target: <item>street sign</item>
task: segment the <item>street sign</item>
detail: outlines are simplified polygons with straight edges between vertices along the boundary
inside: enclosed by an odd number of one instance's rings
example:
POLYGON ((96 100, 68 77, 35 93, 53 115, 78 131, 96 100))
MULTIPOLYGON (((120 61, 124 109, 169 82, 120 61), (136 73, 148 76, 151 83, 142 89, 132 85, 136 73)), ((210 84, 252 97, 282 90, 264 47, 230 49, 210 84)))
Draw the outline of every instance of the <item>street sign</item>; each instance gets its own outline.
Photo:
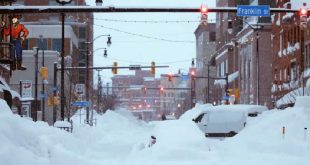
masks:
POLYGON ((48 94, 46 93, 40 93, 39 97, 42 98, 47 98, 48 96, 48 94))
POLYGON ((22 85, 21 93, 21 97, 24 98, 31 98, 32 96, 32 82, 29 80, 24 80, 22 81, 21 82, 21 87, 22 85))
POLYGON ((189 79, 189 75, 187 74, 183 74, 181 76, 183 81, 184 80, 188 80, 189 79))
POLYGON ((223 100, 229 100, 229 96, 223 96, 223 100))
POLYGON ((237 8, 237 16, 241 17, 242 16, 257 16, 266 17, 270 17, 270 6, 268 5, 260 5, 256 6, 246 5, 238 5, 237 8))
POLYGON ((76 84, 75 87, 75 93, 79 95, 84 95, 85 93, 85 84, 76 84))
POLYGON ((141 70, 141 65, 130 65, 129 68, 129 70, 141 70))
POLYGON ((90 102, 88 101, 77 101, 75 102, 74 102, 70 105, 75 106, 82 107, 86 107, 90 106, 90 102))

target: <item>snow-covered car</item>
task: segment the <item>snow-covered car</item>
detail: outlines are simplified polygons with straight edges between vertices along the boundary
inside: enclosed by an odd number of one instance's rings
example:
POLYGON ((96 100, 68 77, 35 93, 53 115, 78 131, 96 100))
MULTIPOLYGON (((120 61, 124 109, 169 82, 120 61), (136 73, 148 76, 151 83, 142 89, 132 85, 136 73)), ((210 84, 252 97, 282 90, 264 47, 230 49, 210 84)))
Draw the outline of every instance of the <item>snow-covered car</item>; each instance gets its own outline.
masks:
POLYGON ((247 118, 247 112, 244 110, 229 110, 228 106, 222 106, 216 106, 206 107, 201 113, 200 112, 196 118, 192 119, 197 125, 200 129, 200 130, 204 132, 206 137, 225 137, 229 136, 229 137, 233 136, 238 133, 245 127, 247 118))
POLYGON ((253 117, 257 116, 259 114, 263 113, 263 112, 268 110, 269 109, 265 106, 260 105, 256 105, 240 104, 236 104, 234 105, 226 105, 227 107, 227 109, 232 110, 243 110, 248 112, 248 116, 253 117))

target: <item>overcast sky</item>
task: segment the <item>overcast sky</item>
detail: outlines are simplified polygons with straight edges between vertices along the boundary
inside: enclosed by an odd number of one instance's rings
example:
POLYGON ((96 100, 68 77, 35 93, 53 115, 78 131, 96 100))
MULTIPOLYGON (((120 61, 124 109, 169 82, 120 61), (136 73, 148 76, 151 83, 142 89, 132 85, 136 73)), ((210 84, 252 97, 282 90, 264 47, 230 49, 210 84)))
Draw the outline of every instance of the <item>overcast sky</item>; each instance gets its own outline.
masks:
MULTIPOLYGON (((199 23, 200 13, 107 13, 103 14, 95 14, 94 37, 104 34, 110 34, 112 37, 112 45, 108 49, 108 58, 103 57, 103 51, 95 51, 94 66, 111 66, 114 61, 118 62, 118 66, 138 65, 149 66, 152 60, 158 65, 169 65, 169 68, 162 68, 156 69, 156 77, 164 73, 172 72, 176 73, 180 67, 180 69, 187 70, 190 66, 192 58, 196 56, 195 43, 195 39, 194 32, 199 23), (146 21, 159 21, 161 23, 145 22, 146 21), (178 23, 169 21, 182 21, 178 23), (187 41, 185 42, 173 42, 175 41, 187 41), (143 38, 139 35, 148 36, 143 38), (162 23, 162 22, 168 21, 167 23, 162 23)), ((204 1, 202 0, 103 0, 104 6, 127 7, 188 7, 199 8, 204 1)), ((94 49, 99 48, 106 47, 106 38, 103 37, 95 41, 95 45, 94 49)), ((105 70, 100 74, 104 77, 104 82, 110 81, 110 77, 113 76, 110 70, 105 70)), ((133 74, 133 71, 123 70, 118 70, 119 75, 128 74, 133 74)), ((215 0, 204 4, 215 7, 215 0)), ((87 0, 89 5, 94 6, 95 0, 87 0)))
MULTIPOLYGON (((111 66, 114 61, 118 62, 118 66, 141 65, 148 67, 153 60, 158 65, 169 65, 169 68, 160 68, 156 69, 156 78, 161 74, 171 72, 176 73, 180 69, 184 71, 190 67, 191 59, 196 56, 194 32, 199 23, 200 13, 106 13, 104 14, 95 14, 94 37, 104 34, 110 34, 112 37, 112 44, 108 51, 108 58, 103 58, 103 51, 95 51, 94 66, 111 66), (151 21, 157 21, 161 23, 154 23, 151 21), (182 21, 177 23, 170 21, 182 21), (172 42, 174 41, 186 41, 184 42, 172 42), (168 21, 168 23, 162 23, 162 22, 168 21)), ((199 8, 202 3, 204 3, 211 7, 215 7, 216 0, 103 0, 103 6, 126 7, 186 7, 199 8)), ((94 49, 106 47, 106 37, 96 40, 94 49)), ((105 70, 100 74, 104 77, 104 82, 110 81, 112 75, 111 70, 105 70)), ((299 8, 304 0, 292 0, 293 4, 293 8, 299 8)), ((117 72, 121 75, 128 74, 132 74, 135 72, 122 69, 117 72)), ((95 6, 95 0, 87 0, 88 5, 95 6)), ((208 17, 214 20, 214 15, 208 17)), ((97 81, 96 77, 94 80, 97 81)))

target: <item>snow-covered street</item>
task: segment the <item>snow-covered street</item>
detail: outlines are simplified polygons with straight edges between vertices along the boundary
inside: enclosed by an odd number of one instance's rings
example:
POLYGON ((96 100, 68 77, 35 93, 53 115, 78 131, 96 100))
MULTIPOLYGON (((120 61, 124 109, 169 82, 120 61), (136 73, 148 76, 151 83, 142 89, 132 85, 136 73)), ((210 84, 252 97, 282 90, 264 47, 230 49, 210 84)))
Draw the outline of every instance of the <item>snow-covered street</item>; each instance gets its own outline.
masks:
POLYGON ((208 164, 212 165, 219 164, 243 164, 286 165, 290 164, 307 165, 310 161, 310 135, 309 130, 305 135, 304 127, 310 128, 310 109, 294 108, 287 109, 283 111, 273 110, 265 112, 257 117, 253 118, 248 118, 248 125, 239 134, 231 138, 227 138, 223 140, 205 138, 203 133, 199 129, 190 119, 199 108, 197 107, 186 113, 178 120, 158 121, 147 123, 138 120, 125 110, 113 111, 108 111, 103 116, 97 115, 97 125, 92 127, 83 124, 79 125, 79 115, 73 117, 74 123, 74 129, 72 134, 49 126, 42 122, 33 122, 27 119, 12 114, 5 102, 1 99, 0 122, 0 165, 40 165, 44 164, 49 165, 75 164, 73 165, 132 164, 136 165, 149 164, 159 165, 164 164, 208 164), (147 146, 151 135, 157 136, 157 143, 150 148, 147 146), (286 132, 284 138, 282 135, 282 127, 286 127, 286 132))

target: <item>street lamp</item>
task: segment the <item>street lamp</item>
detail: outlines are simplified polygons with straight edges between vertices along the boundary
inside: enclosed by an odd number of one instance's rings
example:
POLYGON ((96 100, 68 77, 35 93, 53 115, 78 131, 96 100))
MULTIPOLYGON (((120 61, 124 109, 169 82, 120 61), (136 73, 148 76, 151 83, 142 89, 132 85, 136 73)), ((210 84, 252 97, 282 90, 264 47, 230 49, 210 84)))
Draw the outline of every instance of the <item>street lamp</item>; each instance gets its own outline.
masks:
POLYGON ((71 3, 72 0, 56 0, 56 2, 62 5, 68 4, 71 3))
POLYGON ((96 2, 96 6, 102 6, 103 2, 102 0, 96 0, 95 4, 96 2))
POLYGON ((35 58, 35 97, 34 104, 36 114, 38 111, 38 100, 37 102, 38 98, 37 92, 38 88, 38 49, 39 51, 38 47, 33 47, 33 50, 35 58))
MULTIPOLYGON (((64 62, 65 50, 64 31, 65 13, 61 13, 62 21, 62 42, 61 59, 61 120, 64 121, 64 113, 65 103, 64 86, 64 69, 65 65, 64 62)), ((57 0, 55 1, 63 6, 66 4, 72 3, 70 2, 73 0, 57 0)))
MULTIPOLYGON (((42 98, 42 120, 45 121, 45 85, 47 82, 47 80, 43 78, 42 79, 42 92, 41 90, 42 98)), ((42 51, 42 68, 45 67, 44 51, 45 47, 44 49, 44 42, 43 35, 39 35, 40 41, 40 47, 42 51)))
MULTIPOLYGON (((111 46, 112 42, 111 41, 111 36, 109 35, 103 34, 105 35, 100 35, 95 38, 91 41, 85 42, 86 45, 87 43, 86 52, 86 77, 85 82, 86 94, 86 101, 89 101, 89 57, 91 53, 90 53, 89 49, 89 45, 93 44, 94 41, 101 37, 106 36, 108 37, 107 44, 107 46, 111 46)), ((86 123, 92 125, 92 119, 90 123, 89 120, 89 108, 87 105, 86 110, 86 123)), ((104 53, 105 58, 107 56, 107 52, 106 48, 99 48, 94 51, 91 52, 93 53, 101 49, 103 49, 105 50, 104 53)))

